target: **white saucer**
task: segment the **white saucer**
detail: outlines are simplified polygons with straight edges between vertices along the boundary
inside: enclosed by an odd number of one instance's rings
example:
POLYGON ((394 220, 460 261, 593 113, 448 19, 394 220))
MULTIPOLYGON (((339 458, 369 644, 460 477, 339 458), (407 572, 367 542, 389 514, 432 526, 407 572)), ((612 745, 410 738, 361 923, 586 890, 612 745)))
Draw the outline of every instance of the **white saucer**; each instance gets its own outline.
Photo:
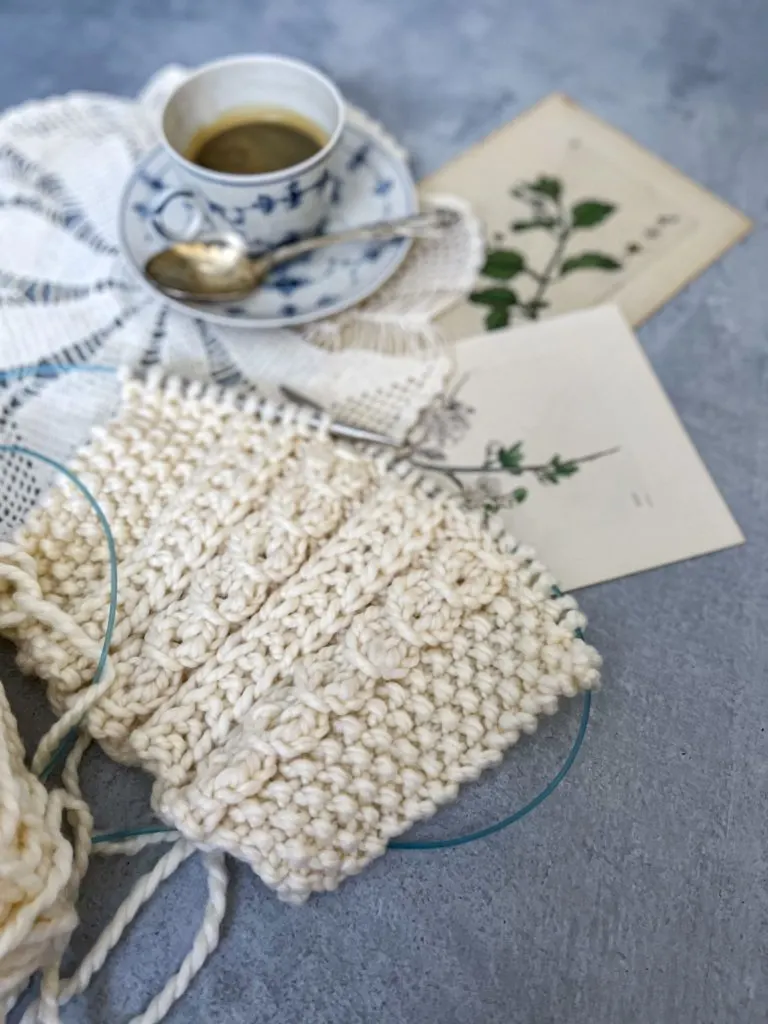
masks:
MULTIPOLYGON (((148 259, 170 243, 163 227, 187 221, 189 200, 176 196, 164 204, 164 197, 170 197, 178 188, 172 165, 160 146, 140 160, 123 193, 119 216, 120 243, 124 254, 143 282, 168 304, 194 317, 230 327, 253 328, 291 327, 335 314, 357 303, 376 291, 401 265, 412 242, 406 238, 385 243, 358 243, 318 250, 275 270, 256 293, 239 303, 213 306, 166 299, 141 273, 148 259)), ((346 228, 413 214, 419 209, 415 184, 407 166, 379 137, 357 124, 348 125, 340 142, 334 166, 335 186, 325 231, 329 233, 346 228)), ((215 221, 205 226, 215 230, 215 221)))

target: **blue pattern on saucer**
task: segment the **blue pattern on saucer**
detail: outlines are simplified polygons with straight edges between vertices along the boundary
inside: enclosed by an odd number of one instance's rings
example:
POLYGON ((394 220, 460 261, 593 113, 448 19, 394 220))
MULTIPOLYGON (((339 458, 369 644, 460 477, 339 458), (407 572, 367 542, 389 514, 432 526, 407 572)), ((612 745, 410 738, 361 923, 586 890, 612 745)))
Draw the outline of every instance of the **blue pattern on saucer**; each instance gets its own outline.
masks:
MULTIPOLYGON (((331 247, 306 255, 276 269, 255 294, 242 302, 225 306, 208 306, 165 299, 170 305, 196 317, 232 327, 269 328, 294 326, 337 313, 363 300, 381 286, 402 263, 412 242, 406 239, 382 243, 361 243, 331 247)), ((408 215, 418 210, 415 186, 408 168, 393 151, 360 126, 351 123, 345 130, 329 170, 321 173, 330 175, 331 207, 321 231, 329 233, 364 224, 408 215)), ((127 259, 138 273, 154 253, 166 247, 174 231, 182 229, 195 207, 192 191, 179 188, 168 156, 158 147, 141 160, 124 190, 120 212, 120 244, 127 259)), ((209 203, 205 219, 205 230, 230 230, 242 223, 247 210, 239 207, 222 208, 209 203)), ((270 201, 270 214, 279 215, 279 204, 300 203, 302 196, 287 183, 285 196, 270 201)), ((295 241, 295 235, 287 234, 283 242, 295 241)))

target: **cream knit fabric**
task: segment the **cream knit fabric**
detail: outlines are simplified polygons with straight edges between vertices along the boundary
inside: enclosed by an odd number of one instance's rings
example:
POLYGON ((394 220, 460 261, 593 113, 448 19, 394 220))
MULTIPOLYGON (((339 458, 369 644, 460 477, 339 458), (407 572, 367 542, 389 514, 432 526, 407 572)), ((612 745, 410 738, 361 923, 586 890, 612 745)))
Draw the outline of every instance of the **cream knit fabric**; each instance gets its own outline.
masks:
MULTIPOLYGON (((553 579, 531 555, 462 507, 458 497, 385 460, 333 442, 295 410, 276 410, 251 397, 157 379, 126 382, 122 410, 72 465, 104 509, 116 540, 119 562, 119 606, 110 659, 115 681, 87 715, 86 729, 114 758, 143 766, 156 778, 152 800, 159 815, 199 847, 223 849, 246 861, 283 898, 300 903, 312 891, 330 890, 384 851, 388 841, 456 796, 460 782, 475 778, 565 696, 597 685, 599 657, 576 633, 585 623, 572 598, 553 596, 553 579)), ((19 540, 19 559, 29 569, 23 584, 62 612, 58 626, 25 617, 9 626, 23 667, 47 681, 51 703, 62 714, 89 686, 105 624, 109 592, 107 550, 99 525, 83 496, 65 481, 31 518, 19 540)), ((13 606, 17 584, 0 581, 0 615, 13 606)))

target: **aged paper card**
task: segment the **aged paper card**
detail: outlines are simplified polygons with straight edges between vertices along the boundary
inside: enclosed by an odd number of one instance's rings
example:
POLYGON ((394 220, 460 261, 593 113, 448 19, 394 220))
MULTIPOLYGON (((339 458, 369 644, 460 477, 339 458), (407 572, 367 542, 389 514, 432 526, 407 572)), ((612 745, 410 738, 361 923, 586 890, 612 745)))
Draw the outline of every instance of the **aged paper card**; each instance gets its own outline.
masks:
POLYGON ((616 306, 603 306, 528 325, 486 333, 455 345, 456 371, 442 400, 434 402, 423 418, 420 442, 442 451, 441 470, 463 487, 473 505, 501 515, 513 537, 532 545, 566 590, 581 587, 742 543, 744 538, 673 409, 642 350, 616 306))
POLYGON ((750 220, 638 144, 565 97, 555 93, 420 183, 423 193, 453 193, 469 201, 487 227, 487 264, 471 300, 450 309, 440 322, 450 340, 608 302, 618 303, 628 321, 636 326, 750 230, 750 220))

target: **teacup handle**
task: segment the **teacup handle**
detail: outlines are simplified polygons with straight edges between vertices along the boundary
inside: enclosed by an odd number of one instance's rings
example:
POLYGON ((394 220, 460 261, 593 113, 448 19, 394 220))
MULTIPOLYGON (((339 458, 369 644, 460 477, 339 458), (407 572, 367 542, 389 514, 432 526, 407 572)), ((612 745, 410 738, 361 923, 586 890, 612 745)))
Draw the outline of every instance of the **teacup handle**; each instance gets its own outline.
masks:
POLYGON ((166 240, 170 242, 191 241, 199 235, 205 226, 206 218, 201 208, 199 199, 193 191, 188 189, 178 189, 166 194, 151 214, 151 222, 155 230, 166 240))

